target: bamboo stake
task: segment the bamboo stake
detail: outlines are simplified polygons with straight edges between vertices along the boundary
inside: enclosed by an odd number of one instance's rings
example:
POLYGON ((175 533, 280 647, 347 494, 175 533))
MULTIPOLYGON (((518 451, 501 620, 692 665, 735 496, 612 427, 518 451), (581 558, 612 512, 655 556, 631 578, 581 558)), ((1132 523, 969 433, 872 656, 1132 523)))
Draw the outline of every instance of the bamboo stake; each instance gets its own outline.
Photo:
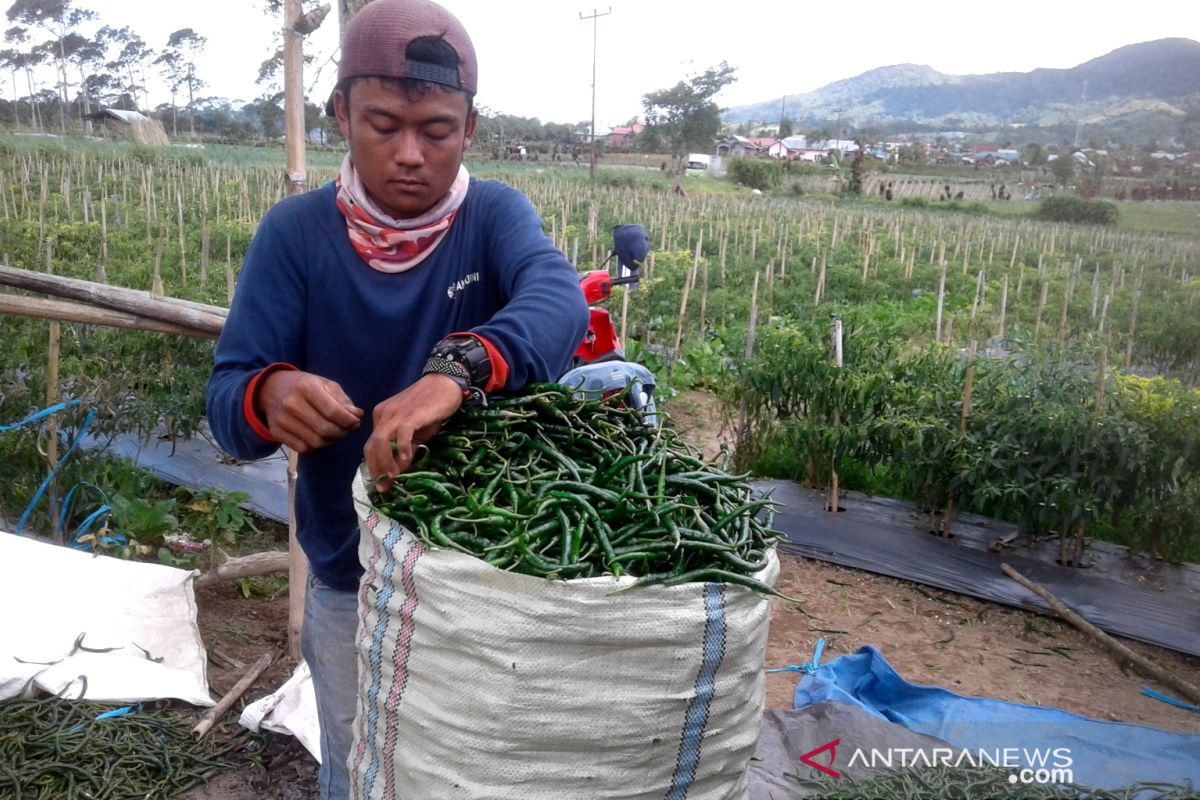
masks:
MULTIPOLYGON (((755 342, 758 311, 757 299, 760 273, 756 270, 754 274, 745 355, 745 361, 750 362, 753 356, 755 342)), ((748 395, 743 392, 740 403, 738 438, 740 442, 744 442, 748 431, 748 395)))
POLYGON ((154 297, 159 298, 164 297, 164 289, 161 276, 161 265, 164 246, 165 235, 160 232, 157 244, 156 252, 153 269, 151 293, 154 297))
POLYGON ((226 271, 227 305, 231 305, 233 301, 235 286, 235 281, 231 255, 231 238, 227 233, 226 238, 226 271))
POLYGON ((1130 324, 1125 354, 1124 369, 1129 370, 1131 366, 1136 333, 1139 306, 1142 290, 1143 275, 1145 266, 1143 261, 1134 284, 1130 324))
POLYGON ((309 570, 306 556, 298 541, 298 531, 295 510, 295 498, 298 475, 298 455, 289 448, 284 448, 287 456, 288 493, 289 497, 288 506, 289 510, 288 529, 289 533, 288 634, 289 655, 294 659, 301 659, 301 637, 304 615, 304 609, 309 570))
POLYGON ((1191 703, 1200 703, 1200 688, 1185 679, 1167 671, 1153 662, 1137 653, 1104 632, 1072 610, 1048 590, 1024 577, 1006 563, 1001 563, 1001 569, 1006 575, 1043 600, 1053 612, 1086 634, 1116 657, 1120 663, 1130 663, 1145 675, 1178 692, 1191 703))
POLYGON ((1047 301, 1049 286, 1049 282, 1042 282, 1040 289, 1040 296, 1035 325, 1034 335, 1035 341, 1038 337, 1042 323, 1043 313, 1047 301))
MULTIPOLYGON (((837 470, 837 455, 836 450, 831 456, 831 476, 830 487, 827 499, 826 510, 831 513, 836 513, 840 512, 839 499, 839 478, 837 470)), ((835 318, 833 322, 832 339, 835 366, 840 369, 844 367, 843 358, 843 324, 841 318, 835 318)), ((840 427, 840 409, 836 405, 833 410, 833 420, 832 425, 835 430, 840 427)))
POLYGON ((253 683, 271 663, 272 659, 271 654, 264 654, 254 663, 238 681, 221 699, 217 704, 207 711, 192 731, 198 739, 208 733, 215 724, 249 688, 253 683))
POLYGON ((1067 290, 1064 296, 1060 317, 1058 335, 1059 342, 1066 342, 1068 320, 1068 313, 1076 282, 1076 273, 1073 273, 1069 276, 1067 290))
POLYGON ((823 296, 826 279, 827 259, 824 255, 821 261, 821 265, 814 297, 814 306, 819 305, 823 296))
MULTIPOLYGON (((689 274, 689 279, 685 280, 682 294, 677 331, 671 356, 670 364, 668 367, 668 376, 673 370, 674 364, 679 358, 687 306, 690 290, 691 282, 689 274)), ((694 262, 691 272, 694 272, 698 265, 698 262, 694 262)))
POLYGON ((100 257, 96 272, 96 281, 100 283, 107 283, 107 278, 106 267, 108 258, 107 235, 107 196, 103 194, 100 204, 101 230, 101 238, 100 257))
MULTIPOLYGON (((944 258, 940 258, 941 264, 941 269, 939 283, 936 318, 935 343, 942 343, 942 328, 945 293, 945 286, 947 274, 947 263, 944 258)), ((944 246, 943 244, 941 255, 944 255, 944 246)))
POLYGON ((998 338, 1003 342, 1005 331, 1009 276, 1006 273, 1003 278, 1002 287, 1001 305, 1000 309, 998 338))
POLYGON ((207 286, 209 260, 210 240, 210 231, 206 217, 202 221, 201 248, 199 266, 199 279, 202 287, 207 286))
MULTIPOLYGON (((61 341, 61 324, 57 321, 49 322, 46 391, 46 407, 57 405, 60 399, 59 376, 61 341)), ((58 523, 58 491, 57 480, 52 480, 47 489, 48 506, 53 538, 56 544, 63 545, 63 533, 58 523)), ((56 418, 52 415, 47 420, 47 440, 46 457, 50 471, 54 469, 58 462, 58 439, 56 418)), ((53 274, 52 245, 47 241, 45 266, 47 274, 53 274)))

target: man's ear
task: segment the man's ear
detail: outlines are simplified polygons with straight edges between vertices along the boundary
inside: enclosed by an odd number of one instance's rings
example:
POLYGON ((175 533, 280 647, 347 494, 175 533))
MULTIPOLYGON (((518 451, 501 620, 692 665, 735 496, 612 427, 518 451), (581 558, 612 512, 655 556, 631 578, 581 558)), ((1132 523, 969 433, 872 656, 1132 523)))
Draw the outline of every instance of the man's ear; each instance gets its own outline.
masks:
POLYGON ((348 143, 350 139, 350 123, 348 103, 345 92, 340 89, 336 89, 333 96, 334 111, 343 139, 348 143))
POLYGON ((464 136, 463 150, 465 151, 470 149, 473 140, 476 132, 478 117, 478 109, 472 108, 469 113, 466 122, 464 136))

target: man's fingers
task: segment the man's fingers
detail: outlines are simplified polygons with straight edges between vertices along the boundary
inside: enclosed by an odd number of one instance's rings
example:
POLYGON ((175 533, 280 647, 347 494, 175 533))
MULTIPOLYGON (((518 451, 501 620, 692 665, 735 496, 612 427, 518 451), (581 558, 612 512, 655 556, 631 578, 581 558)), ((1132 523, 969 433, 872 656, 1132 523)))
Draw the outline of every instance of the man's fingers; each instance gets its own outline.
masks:
POLYGON ((312 399, 322 415, 344 428, 350 428, 357 427, 363 416, 363 411, 355 405, 345 393, 341 386, 333 381, 325 379, 321 382, 320 387, 324 395, 323 397, 319 394, 312 399))
POLYGON ((364 455, 369 472, 375 481, 377 491, 388 491, 391 487, 393 478, 400 473, 401 467, 392 448, 392 441, 388 435, 379 429, 375 429, 364 448, 364 455))

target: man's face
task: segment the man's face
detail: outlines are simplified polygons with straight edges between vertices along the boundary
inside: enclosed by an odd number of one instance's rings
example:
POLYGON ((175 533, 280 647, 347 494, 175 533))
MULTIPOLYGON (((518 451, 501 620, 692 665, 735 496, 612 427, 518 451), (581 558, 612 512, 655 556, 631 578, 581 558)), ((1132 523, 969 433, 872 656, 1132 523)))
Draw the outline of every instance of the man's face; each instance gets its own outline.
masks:
POLYGON ((354 82, 347 107, 345 95, 339 92, 334 99, 336 117, 343 135, 349 143, 351 158, 366 190, 382 211, 397 219, 415 218, 428 211, 442 199, 456 179, 463 154, 470 144, 476 128, 477 112, 468 110, 467 98, 462 92, 446 92, 435 86, 420 94, 406 94, 400 87, 372 77, 354 82))

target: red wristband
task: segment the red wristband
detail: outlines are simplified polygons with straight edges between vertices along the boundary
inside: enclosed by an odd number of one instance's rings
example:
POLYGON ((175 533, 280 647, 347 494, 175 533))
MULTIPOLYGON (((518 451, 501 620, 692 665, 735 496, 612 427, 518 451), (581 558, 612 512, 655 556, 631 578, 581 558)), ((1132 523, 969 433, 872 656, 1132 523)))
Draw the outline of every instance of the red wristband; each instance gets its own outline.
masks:
POLYGON ((284 362, 276 362, 260 370, 249 382, 244 393, 243 408, 243 415, 247 423, 257 436, 271 443, 280 443, 270 434, 267 422, 257 411, 257 392, 264 378, 275 372, 282 371, 296 371, 297 367, 284 362))

